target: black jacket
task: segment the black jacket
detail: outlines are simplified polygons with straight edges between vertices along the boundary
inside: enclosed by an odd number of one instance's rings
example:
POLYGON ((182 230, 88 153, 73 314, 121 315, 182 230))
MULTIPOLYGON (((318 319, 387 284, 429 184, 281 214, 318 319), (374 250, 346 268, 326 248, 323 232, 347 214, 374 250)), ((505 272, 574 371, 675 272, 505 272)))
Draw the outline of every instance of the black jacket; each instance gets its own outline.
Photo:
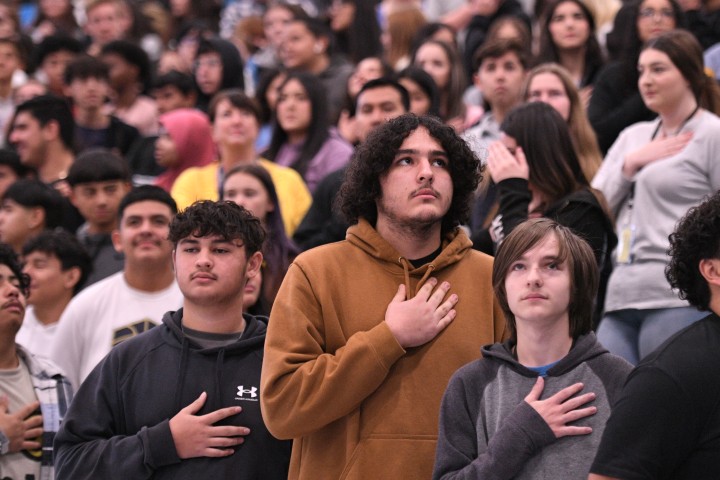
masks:
POLYGON ((285 479, 287 475, 291 443, 273 438, 264 426, 260 411, 260 377, 266 328, 265 324, 254 317, 245 315, 247 326, 241 339, 229 346, 203 349, 188 340, 181 330, 182 310, 165 314, 162 325, 116 346, 83 383, 66 416, 62 427, 55 440, 56 479, 201 479, 285 479), (242 412, 218 423, 250 427, 251 432, 231 456, 220 458, 204 457, 182 460, 177 455, 168 421, 182 409, 198 398, 203 391, 208 394, 206 403, 196 415, 203 415, 228 406, 242 406, 242 412))

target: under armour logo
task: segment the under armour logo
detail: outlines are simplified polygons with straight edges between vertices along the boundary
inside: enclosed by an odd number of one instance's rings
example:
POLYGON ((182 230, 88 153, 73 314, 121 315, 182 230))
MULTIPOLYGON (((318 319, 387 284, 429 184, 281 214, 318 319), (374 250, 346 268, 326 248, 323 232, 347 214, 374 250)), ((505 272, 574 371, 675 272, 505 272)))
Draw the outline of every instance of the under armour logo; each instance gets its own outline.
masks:
POLYGON ((236 388, 238 388, 237 395, 242 398, 244 394, 249 394, 251 398, 255 398, 258 396, 257 393, 258 388, 256 387, 251 387, 250 389, 246 389, 242 388, 245 386, 241 385, 236 388))

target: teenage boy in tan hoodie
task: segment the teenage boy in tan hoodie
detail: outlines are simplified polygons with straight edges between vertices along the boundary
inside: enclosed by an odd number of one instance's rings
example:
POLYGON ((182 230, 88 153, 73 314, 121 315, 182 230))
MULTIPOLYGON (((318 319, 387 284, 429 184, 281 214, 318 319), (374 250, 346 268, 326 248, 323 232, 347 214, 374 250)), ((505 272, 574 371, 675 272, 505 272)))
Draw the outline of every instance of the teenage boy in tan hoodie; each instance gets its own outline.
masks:
POLYGON ((263 367, 260 401, 269 431, 278 438, 294 438, 289 479, 430 478, 438 429, 438 413, 442 394, 453 371, 478 357, 480 346, 502 339, 505 321, 491 291, 492 258, 472 250, 470 241, 458 226, 467 220, 470 202, 481 173, 478 159, 451 128, 432 118, 405 114, 378 127, 358 149, 340 192, 340 202, 350 224, 345 241, 322 246, 301 254, 290 267, 271 314, 263 367))

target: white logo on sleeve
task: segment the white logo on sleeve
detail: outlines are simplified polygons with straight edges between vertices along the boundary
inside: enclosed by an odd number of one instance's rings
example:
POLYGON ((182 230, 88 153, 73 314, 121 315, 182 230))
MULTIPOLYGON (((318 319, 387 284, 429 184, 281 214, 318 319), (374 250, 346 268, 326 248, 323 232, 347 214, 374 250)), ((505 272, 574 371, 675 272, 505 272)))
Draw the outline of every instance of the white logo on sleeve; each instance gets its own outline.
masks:
POLYGON ((253 386, 249 388, 245 389, 243 384, 237 387, 237 395, 236 400, 253 401, 258 401, 258 388, 253 386))

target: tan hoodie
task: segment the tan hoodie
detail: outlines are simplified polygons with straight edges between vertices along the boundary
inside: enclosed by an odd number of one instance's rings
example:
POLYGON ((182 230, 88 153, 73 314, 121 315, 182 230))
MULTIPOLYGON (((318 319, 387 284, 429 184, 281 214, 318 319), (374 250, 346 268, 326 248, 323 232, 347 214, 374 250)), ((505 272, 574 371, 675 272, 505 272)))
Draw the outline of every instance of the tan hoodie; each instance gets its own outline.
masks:
POLYGON ((434 261, 416 269, 377 233, 371 225, 362 220, 348 230, 347 240, 317 248, 300 255, 291 266, 276 299, 269 322, 261 384, 261 405, 264 420, 272 434, 282 439, 294 439, 289 479, 423 479, 431 477, 438 429, 438 415, 441 398, 451 375, 461 366, 479 358, 481 345, 500 341, 504 332, 504 318, 491 290, 492 258, 471 249, 471 241, 459 230, 444 237, 442 251, 434 261), (402 282, 411 297, 430 276, 451 282, 450 293, 458 293, 457 316, 434 340, 422 346, 403 350, 384 321, 385 310, 402 282))

